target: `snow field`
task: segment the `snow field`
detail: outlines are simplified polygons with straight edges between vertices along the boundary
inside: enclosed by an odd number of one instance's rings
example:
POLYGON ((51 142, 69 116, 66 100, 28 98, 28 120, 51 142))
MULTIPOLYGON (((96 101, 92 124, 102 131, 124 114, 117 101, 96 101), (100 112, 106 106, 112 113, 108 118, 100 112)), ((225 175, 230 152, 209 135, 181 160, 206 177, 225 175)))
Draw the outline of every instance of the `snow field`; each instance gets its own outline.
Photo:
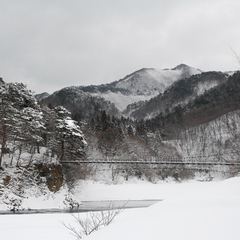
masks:
POLYGON ((86 239, 109 240, 107 239, 122 240, 143 240, 147 239, 156 240, 162 239, 167 240, 186 240, 190 239, 199 240, 234 240, 240 239, 240 178, 234 178, 220 182, 200 183, 192 184, 194 183, 175 185, 176 191, 180 185, 183 190, 148 208, 139 210, 138 212, 118 221, 86 238, 86 239), (195 185, 194 190, 192 187, 195 185))
POLYGON ((120 92, 116 93, 110 91, 106 93, 93 93, 90 95, 101 97, 115 104, 116 107, 121 111, 125 110, 127 106, 133 103, 140 101, 145 101, 149 100, 154 97, 158 95, 160 93, 157 91, 150 95, 125 95, 121 93, 120 92))
MULTIPOLYGON (((112 224, 84 238, 91 240, 146 240, 157 240, 161 239, 188 240, 231 240, 240 239, 240 176, 226 180, 217 182, 209 182, 189 181, 181 183, 169 182, 164 182, 156 184, 147 183, 142 181, 119 184, 120 185, 109 185, 88 181, 79 183, 74 195, 76 199, 87 200, 118 200, 123 199, 127 200, 150 199, 162 199, 164 200, 147 208, 139 209, 126 210, 117 217, 112 224)), ((0 215, 0 223, 1 239, 8 240, 48 239, 69 240, 75 239, 60 222, 62 221, 77 227, 73 217, 69 214, 35 214, 33 215, 0 215)), ((85 216, 82 212, 79 216, 85 216)))

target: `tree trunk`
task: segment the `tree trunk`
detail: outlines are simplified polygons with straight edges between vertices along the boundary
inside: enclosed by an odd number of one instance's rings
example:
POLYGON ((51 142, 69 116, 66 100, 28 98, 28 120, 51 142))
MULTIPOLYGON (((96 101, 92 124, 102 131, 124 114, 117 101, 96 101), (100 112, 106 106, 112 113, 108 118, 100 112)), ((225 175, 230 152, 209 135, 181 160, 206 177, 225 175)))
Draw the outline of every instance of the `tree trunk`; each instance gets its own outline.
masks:
POLYGON ((2 165, 2 160, 5 147, 6 135, 6 120, 4 120, 3 129, 2 144, 1 152, 0 157, 0 169, 2 165))
POLYGON ((37 153, 40 154, 40 149, 38 141, 37 144, 37 153))
POLYGON ((64 153, 65 155, 64 146, 64 141, 61 141, 61 155, 60 159, 61 161, 64 160, 64 153))

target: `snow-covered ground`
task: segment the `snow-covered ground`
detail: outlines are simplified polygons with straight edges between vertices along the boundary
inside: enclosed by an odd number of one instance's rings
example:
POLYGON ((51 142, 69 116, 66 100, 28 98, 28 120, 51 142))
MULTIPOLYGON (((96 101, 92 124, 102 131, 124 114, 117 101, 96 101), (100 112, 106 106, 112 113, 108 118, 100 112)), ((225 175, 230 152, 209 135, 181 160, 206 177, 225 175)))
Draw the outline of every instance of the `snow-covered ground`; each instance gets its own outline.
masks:
POLYGON ((125 95, 121 93, 120 92, 116 93, 109 91, 105 93, 91 93, 92 96, 96 96, 101 97, 115 104, 116 107, 121 111, 125 110, 127 106, 131 104, 136 102, 149 100, 154 97, 158 95, 160 93, 157 91, 154 92, 150 95, 125 95))
MULTIPOLYGON (((215 182, 201 182, 193 180, 182 183, 166 182, 154 184, 143 182, 135 182, 116 185, 109 185, 91 182, 81 182, 76 190, 75 197, 84 200, 111 200, 124 199, 128 200, 137 199, 163 199, 163 201, 144 209, 140 209, 126 210, 118 216, 112 224, 85 238, 87 239, 102 240, 119 240, 164 239, 185 240, 189 239, 218 240, 222 239, 226 240, 240 239, 240 177, 236 177, 227 180, 215 182)), ((43 239, 47 240, 58 239, 75 239, 61 223, 61 221, 74 225, 74 218, 69 214, 38 214, 34 215, 0 215, 0 225, 1 239, 8 240, 16 239, 20 240, 35 239, 33 240, 43 239)), ((84 213, 79 215, 84 216, 84 213)))

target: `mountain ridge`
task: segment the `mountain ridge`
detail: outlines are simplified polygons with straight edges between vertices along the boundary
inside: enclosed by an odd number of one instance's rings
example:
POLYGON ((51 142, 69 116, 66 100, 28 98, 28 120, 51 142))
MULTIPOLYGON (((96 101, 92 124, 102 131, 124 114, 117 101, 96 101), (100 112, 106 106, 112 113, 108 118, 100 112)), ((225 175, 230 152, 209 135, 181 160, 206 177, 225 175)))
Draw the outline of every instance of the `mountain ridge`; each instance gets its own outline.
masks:
POLYGON ((134 118, 139 119, 145 118, 150 116, 153 117, 161 112, 165 112, 167 108, 170 109, 177 105, 185 105, 196 97, 203 94, 206 91, 214 87, 227 80, 227 75, 220 72, 203 72, 198 75, 192 75, 191 77, 177 81, 167 88, 164 93, 157 96, 151 99, 143 104, 130 115, 134 118))
MULTIPOLYGON (((187 88, 192 87, 187 90, 193 92, 186 99, 182 98, 181 101, 189 101, 198 95, 202 94, 207 90, 219 84, 222 78, 226 79, 229 74, 218 72, 204 72, 198 69, 189 66, 185 64, 180 64, 175 67, 170 69, 144 68, 138 70, 117 81, 107 84, 83 86, 77 86, 67 87, 55 92, 51 95, 40 101, 46 104, 52 103, 55 106, 60 104, 68 109, 73 115, 77 114, 82 118, 91 119, 101 114, 101 111, 105 110, 111 115, 130 117, 137 120, 148 117, 149 118, 156 116, 159 112, 164 111, 168 108, 178 104, 177 101, 170 100, 167 104, 166 100, 162 101, 166 103, 166 107, 159 107, 164 104, 158 102, 161 98, 163 94, 166 96, 169 89, 177 87, 180 81, 183 85, 183 86, 180 90, 183 96, 186 95, 184 87, 187 88), (202 77, 202 80, 194 86, 191 80, 194 82, 199 76, 204 76, 207 78, 202 77), (71 93, 75 96, 70 97, 71 93), (169 105, 170 101, 173 105, 169 105)), ((173 94, 172 99, 179 94, 177 91, 173 94)), ((179 100, 179 96, 175 98, 179 100)))
POLYGON ((141 101, 147 101, 161 93, 174 82, 175 82, 183 78, 189 77, 195 74, 200 74, 202 71, 196 69, 188 66, 184 64, 181 64, 176 67, 172 69, 143 68, 132 73, 117 81, 113 82, 109 84, 96 86, 78 87, 84 91, 88 91, 93 96, 102 97, 111 102, 122 112, 126 109, 128 105, 141 101))

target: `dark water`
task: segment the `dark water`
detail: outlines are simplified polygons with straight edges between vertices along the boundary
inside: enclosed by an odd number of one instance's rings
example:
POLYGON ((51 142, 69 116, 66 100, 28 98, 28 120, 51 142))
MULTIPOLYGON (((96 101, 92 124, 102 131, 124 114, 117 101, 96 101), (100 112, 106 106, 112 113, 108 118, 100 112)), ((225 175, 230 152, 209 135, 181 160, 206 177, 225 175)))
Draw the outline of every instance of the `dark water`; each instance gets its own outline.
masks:
POLYGON ((155 200, 150 199, 148 200, 124 200, 104 201, 82 201, 81 204, 78 209, 32 209, 13 211, 0 211, 0 215, 13 214, 47 214, 52 213, 50 214, 59 213, 77 213, 93 211, 100 211, 109 210, 109 208, 114 209, 125 208, 123 209, 136 208, 144 208, 152 205, 163 200, 159 199, 155 199, 155 200))

